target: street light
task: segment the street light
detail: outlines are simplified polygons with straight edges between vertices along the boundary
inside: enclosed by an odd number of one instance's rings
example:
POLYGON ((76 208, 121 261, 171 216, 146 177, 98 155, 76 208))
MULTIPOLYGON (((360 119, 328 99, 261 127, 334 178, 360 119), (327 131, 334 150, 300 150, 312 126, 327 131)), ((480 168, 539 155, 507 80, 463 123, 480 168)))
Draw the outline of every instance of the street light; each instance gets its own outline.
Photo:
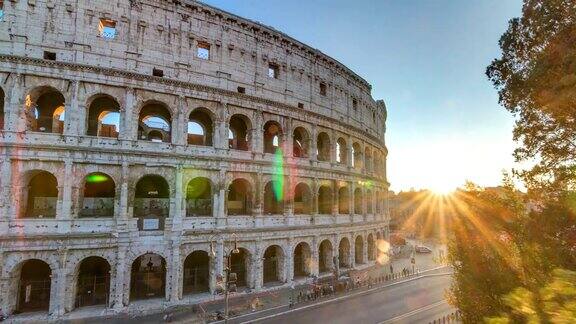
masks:
MULTIPOLYGON (((235 233, 230 234, 234 240, 234 248, 223 256, 226 258, 226 266, 223 270, 225 271, 225 281, 224 285, 225 301, 225 310, 224 319, 225 323, 228 323, 229 311, 229 291, 232 286, 236 291, 235 285, 237 278, 236 273, 231 273, 231 258, 232 254, 239 254, 240 252, 237 246, 237 237, 235 233)), ((214 243, 213 239, 215 235, 210 238, 210 253, 212 257, 216 257, 216 253, 214 247, 214 243)))

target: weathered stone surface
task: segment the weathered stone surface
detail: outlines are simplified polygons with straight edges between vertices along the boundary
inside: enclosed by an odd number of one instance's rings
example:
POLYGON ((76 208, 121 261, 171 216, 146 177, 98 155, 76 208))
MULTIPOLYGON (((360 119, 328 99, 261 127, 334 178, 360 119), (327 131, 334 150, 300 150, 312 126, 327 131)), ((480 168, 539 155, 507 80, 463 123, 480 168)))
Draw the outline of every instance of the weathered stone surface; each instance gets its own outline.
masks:
POLYGON ((278 278, 288 287, 294 279, 294 250, 301 241, 309 245, 311 255, 307 265, 311 276, 319 275, 318 259, 321 241, 329 240, 336 261, 342 258, 337 248, 344 237, 350 244, 348 265, 364 267, 375 263, 368 256, 368 237, 388 238, 385 126, 386 106, 370 96, 371 85, 340 63, 276 30, 193 1, 130 0, 73 2, 37 0, 33 1, 4 1, 4 15, 0 24, 0 84, 3 94, 3 128, 0 132, 0 309, 10 314, 16 309, 21 263, 34 258, 46 262, 52 270, 49 314, 57 319, 74 310, 79 263, 89 256, 100 256, 110 264, 109 310, 116 312, 155 311, 167 306, 192 303, 213 298, 206 295, 182 295, 183 262, 194 250, 210 252, 210 291, 214 293, 216 276, 225 266, 224 254, 235 242, 249 253, 248 286, 257 290, 268 289, 263 283, 262 261, 267 247, 277 244, 282 250, 283 271, 278 278), (144 175, 160 175, 169 185, 169 197, 165 202, 168 213, 163 230, 141 231, 135 215, 135 185, 144 175), (166 298, 157 304, 130 302, 131 265, 136 258, 152 251, 166 260, 166 298), (115 195, 108 205, 113 211, 109 218, 81 217, 86 175, 98 172, 108 175, 115 183, 115 195), (55 218, 25 218, 30 178, 41 170, 51 173, 56 179, 55 218), (171 141, 159 143, 140 139, 139 118, 141 109, 152 102, 163 105, 170 115, 171 141), (48 90, 62 95, 65 112, 61 132, 43 132, 33 127, 35 102, 48 90), (91 104, 104 96, 117 103, 120 115, 118 138, 89 135, 91 104), (198 176, 210 180, 212 215, 187 217, 187 185, 198 176), (188 117, 202 107, 211 121, 212 134, 209 146, 189 145, 187 139, 188 117), (237 179, 245 179, 251 188, 248 200, 251 210, 247 215, 228 215, 230 184, 237 179), (247 151, 229 148, 228 131, 232 117, 242 115, 246 124, 247 151), (279 213, 267 214, 265 187, 270 180, 280 183, 284 202, 279 213), (272 120, 280 128, 278 143, 283 155, 265 153, 264 126, 272 120), (302 182, 309 188, 308 213, 298 214, 302 203, 294 203, 295 187, 302 182), (308 136, 300 141, 309 150, 305 157, 294 157, 294 131, 299 126, 308 136), (100 20, 115 22, 116 33, 112 40, 99 35, 100 20), (319 134, 328 135, 327 161, 317 160, 319 134), (362 264, 354 265, 356 237, 362 237, 362 264), (349 197, 345 214, 338 200, 342 187, 349 197), (198 47, 209 46, 209 60, 198 58, 198 47), (277 70, 275 79, 268 74, 269 63, 277 70), (318 207, 328 194, 330 206, 318 207), (153 76, 153 69, 163 71, 163 77, 153 76))

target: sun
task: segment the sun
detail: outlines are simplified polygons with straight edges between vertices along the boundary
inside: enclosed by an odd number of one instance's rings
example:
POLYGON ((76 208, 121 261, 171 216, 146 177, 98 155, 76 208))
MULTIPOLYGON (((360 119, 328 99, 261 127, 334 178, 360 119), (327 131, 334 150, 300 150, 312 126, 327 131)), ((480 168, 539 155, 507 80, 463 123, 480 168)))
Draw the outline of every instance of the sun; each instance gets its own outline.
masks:
POLYGON ((431 185, 429 188, 434 194, 443 196, 452 194, 455 191, 457 186, 450 184, 452 183, 444 182, 439 182, 431 185))

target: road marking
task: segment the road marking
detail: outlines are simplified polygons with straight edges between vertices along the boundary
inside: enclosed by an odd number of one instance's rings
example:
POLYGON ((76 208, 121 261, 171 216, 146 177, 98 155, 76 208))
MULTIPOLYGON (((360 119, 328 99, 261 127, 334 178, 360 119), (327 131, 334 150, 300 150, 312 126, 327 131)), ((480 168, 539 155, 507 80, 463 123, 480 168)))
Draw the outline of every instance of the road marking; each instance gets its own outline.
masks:
MULTIPOLYGON (((312 304, 301 307, 290 309, 286 311, 269 315, 244 322, 239 323, 244 324, 254 323, 273 318, 279 316, 285 315, 294 312, 304 310, 321 306, 330 303, 340 301, 346 299, 351 298, 362 295, 371 293, 378 290, 414 281, 423 278, 441 276, 450 275, 453 273, 440 273, 438 274, 420 275, 410 278, 406 280, 395 282, 383 286, 379 286, 363 291, 357 292, 352 294, 346 295, 312 304)), ((249 314, 245 314, 237 317, 230 318, 229 320, 237 320, 243 317, 256 314, 267 310, 263 310, 258 312, 249 314)), ((446 268, 445 266, 427 270, 420 272, 420 274, 446 268)), ((220 321, 216 322, 211 322, 214 324, 218 323, 222 323, 224 321, 220 321)), ((275 308, 279 308, 283 306, 279 306, 275 308)))
POLYGON ((399 320, 407 318, 417 314, 445 304, 446 304, 446 300, 442 300, 435 303, 427 305, 417 309, 411 311, 400 315, 390 319, 380 322, 378 323, 380 324, 393 323, 399 320))

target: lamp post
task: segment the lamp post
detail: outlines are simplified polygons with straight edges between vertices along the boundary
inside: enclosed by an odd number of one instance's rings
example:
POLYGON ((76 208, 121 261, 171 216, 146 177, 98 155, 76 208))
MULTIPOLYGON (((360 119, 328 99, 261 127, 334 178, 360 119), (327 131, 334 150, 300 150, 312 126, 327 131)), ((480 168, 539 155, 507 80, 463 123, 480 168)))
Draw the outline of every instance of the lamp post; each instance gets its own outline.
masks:
MULTIPOLYGON (((224 289, 225 297, 225 310, 224 319, 225 323, 228 323, 229 311, 229 292, 231 283, 235 284, 236 280, 236 273, 231 273, 231 258, 232 254, 236 254, 241 253, 237 247, 237 238, 235 233, 230 234, 234 240, 234 248, 230 251, 225 254, 223 258, 226 258, 226 265, 224 269, 225 275, 224 289)), ((214 245, 213 236, 210 240, 210 249, 212 257, 216 257, 216 253, 214 249, 214 245)))

